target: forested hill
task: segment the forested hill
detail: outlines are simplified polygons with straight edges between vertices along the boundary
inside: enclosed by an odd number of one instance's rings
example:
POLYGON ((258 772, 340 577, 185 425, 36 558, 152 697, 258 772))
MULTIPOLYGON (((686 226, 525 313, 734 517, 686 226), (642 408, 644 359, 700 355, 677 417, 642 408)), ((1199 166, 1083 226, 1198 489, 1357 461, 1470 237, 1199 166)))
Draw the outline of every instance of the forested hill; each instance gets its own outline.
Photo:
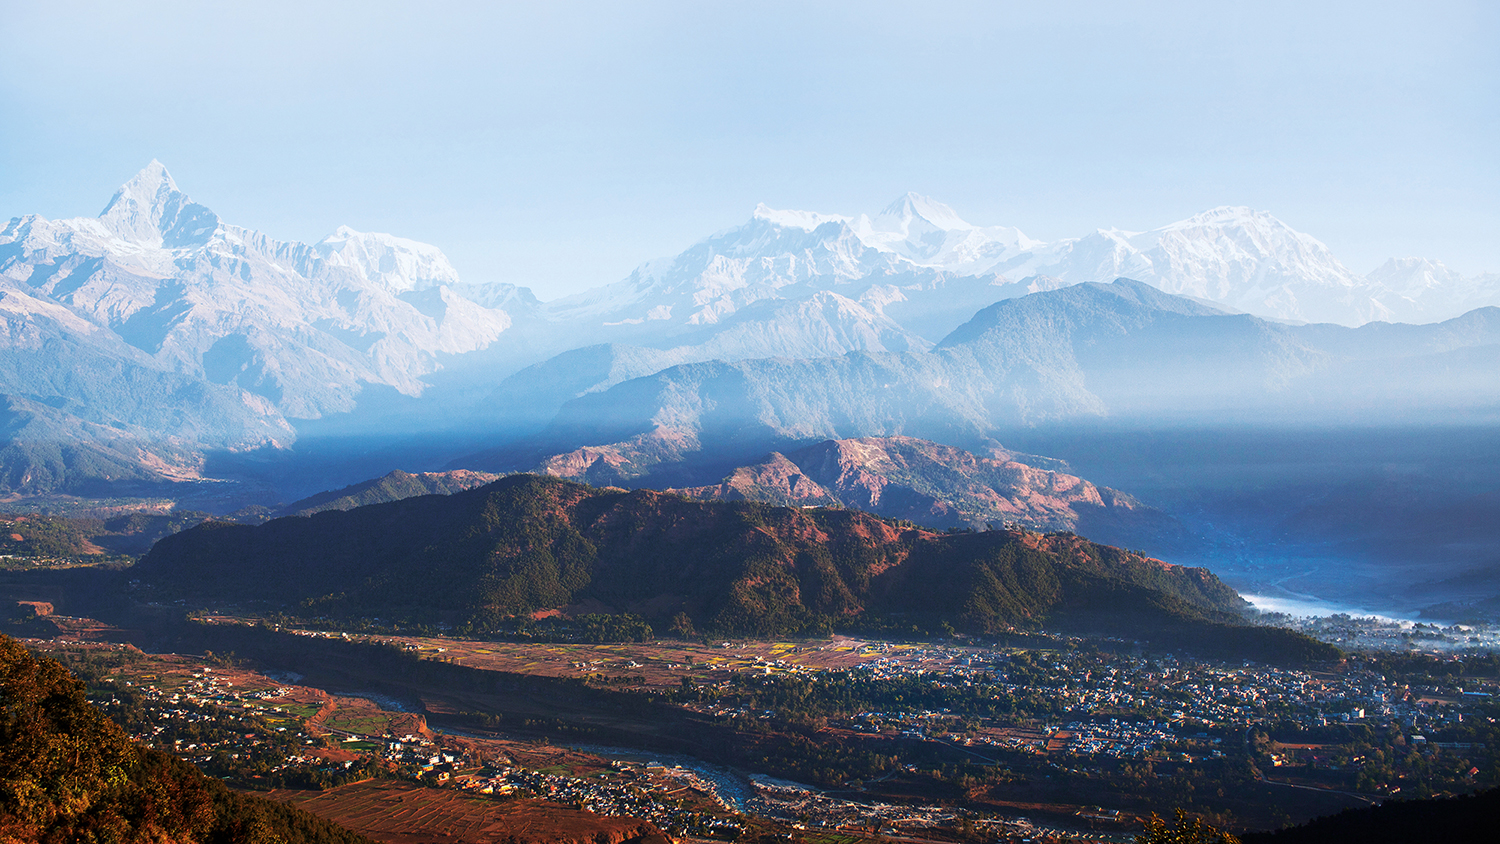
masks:
POLYGON ((275 520, 259 526, 208 523, 161 541, 130 575, 166 596, 202 601, 260 602, 299 614, 449 622, 479 634, 540 611, 638 614, 658 625, 684 613, 698 630, 724 634, 770 635, 876 625, 942 625, 979 633, 1041 627, 1095 631, 1141 638, 1184 640, 1233 651, 1290 649, 1301 656, 1326 657, 1334 652, 1284 631, 1239 626, 1240 597, 1206 570, 1172 565, 1073 536, 1012 531, 942 534, 851 510, 794 509, 747 502, 704 502, 646 490, 599 489, 544 476, 518 475, 470 491, 275 520))
POLYGON ((461 470, 416 474, 395 470, 379 478, 352 485, 342 489, 320 493, 286 506, 282 514, 308 516, 328 510, 347 510, 355 507, 430 494, 448 494, 481 486, 500 478, 498 474, 461 470))
POLYGON ((0 636, 0 805, 0 840, 20 843, 66 841, 176 841, 215 844, 271 841, 350 844, 374 844, 364 837, 291 806, 236 792, 173 756, 136 745, 86 700, 83 685, 55 660, 35 657, 12 638, 0 636))

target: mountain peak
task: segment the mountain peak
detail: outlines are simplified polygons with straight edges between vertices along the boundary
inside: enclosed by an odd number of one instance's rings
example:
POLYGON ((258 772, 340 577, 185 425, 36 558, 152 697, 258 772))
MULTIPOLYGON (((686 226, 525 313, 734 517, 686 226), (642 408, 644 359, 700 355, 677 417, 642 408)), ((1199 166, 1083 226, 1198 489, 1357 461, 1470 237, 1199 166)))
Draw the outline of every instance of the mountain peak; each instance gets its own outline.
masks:
POLYGON ((884 231, 907 231, 914 220, 923 220, 932 227, 944 231, 973 229, 972 225, 961 219, 950 206, 915 192, 907 192, 889 205, 872 221, 873 229, 884 231))
POLYGON ((158 160, 152 159, 147 165, 119 188, 101 213, 99 217, 119 216, 128 208, 153 209, 164 205, 172 195, 180 192, 166 167, 158 160))
POLYGON ((202 245, 219 225, 218 217, 207 208, 194 202, 180 191, 164 165, 155 158, 116 192, 99 216, 100 221, 113 233, 125 240, 150 246, 169 247, 202 245))
POLYGON ((178 188, 164 164, 157 159, 153 159, 123 187, 129 189, 132 185, 141 185, 148 186, 152 189, 164 188, 169 191, 177 191, 178 188))
POLYGON ((1433 272, 1441 274, 1447 274, 1452 272, 1441 261, 1420 257, 1413 256, 1401 258, 1392 257, 1387 259, 1381 266, 1369 274, 1369 278, 1399 272, 1433 272))
POLYGON ((1245 206, 1219 206, 1202 212, 1173 225, 1174 227, 1239 225, 1246 226, 1271 226, 1286 228, 1291 228, 1268 212, 1258 210, 1245 206))
POLYGON ((760 220, 784 227, 793 227, 811 231, 828 222, 847 222, 847 218, 838 215, 796 210, 781 210, 771 208, 764 203, 759 203, 753 213, 753 219, 760 220))
POLYGON ((344 224, 314 247, 329 265, 347 267, 369 280, 377 282, 394 294, 460 284, 460 277, 443 252, 436 246, 380 232, 361 232, 344 224))
POLYGON ((1460 289, 1464 283, 1463 275, 1446 267, 1442 262, 1418 257, 1391 258, 1365 277, 1368 281, 1403 296, 1416 298, 1431 290, 1460 289))

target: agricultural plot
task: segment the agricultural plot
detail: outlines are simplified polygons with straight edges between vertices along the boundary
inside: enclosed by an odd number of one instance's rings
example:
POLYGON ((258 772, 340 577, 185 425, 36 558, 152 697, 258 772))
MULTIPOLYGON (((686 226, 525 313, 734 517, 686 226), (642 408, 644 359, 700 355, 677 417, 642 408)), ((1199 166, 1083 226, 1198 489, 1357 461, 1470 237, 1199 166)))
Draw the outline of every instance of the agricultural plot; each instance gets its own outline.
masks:
POLYGON ((608 761, 596 755, 556 745, 500 738, 486 738, 445 735, 442 739, 443 744, 473 758, 504 765, 577 777, 587 777, 611 772, 608 761))
POLYGON ((320 711, 321 705, 297 702, 279 702, 266 705, 270 720, 290 720, 303 721, 311 718, 320 711), (280 714, 283 718, 278 718, 276 713, 280 714))
POLYGON ((363 698, 339 695, 331 697, 326 707, 308 723, 311 728, 337 736, 347 737, 374 737, 411 735, 430 736, 423 716, 384 709, 376 702, 363 698))
POLYGON ((327 730, 366 736, 380 736, 390 732, 391 717, 389 713, 367 714, 360 712, 349 712, 341 706, 318 724, 327 730))
POLYGON ((798 642, 744 641, 709 643, 661 641, 643 643, 581 644, 478 642, 442 637, 403 637, 375 636, 367 638, 393 643, 428 657, 481 669, 543 676, 574 677, 628 678, 648 687, 671 687, 680 684, 683 678, 720 679, 731 672, 794 673, 799 671, 848 668, 892 654, 892 645, 877 651, 862 641, 843 637, 798 642))
POLYGON ((320 792, 273 791, 269 796, 284 800, 378 840, 398 844, 466 844, 491 841, 537 842, 574 841, 622 841, 639 838, 642 844, 665 844, 666 840, 652 825, 630 818, 601 816, 535 800, 521 799, 500 801, 447 789, 431 789, 400 781, 377 780, 347 785, 320 792))

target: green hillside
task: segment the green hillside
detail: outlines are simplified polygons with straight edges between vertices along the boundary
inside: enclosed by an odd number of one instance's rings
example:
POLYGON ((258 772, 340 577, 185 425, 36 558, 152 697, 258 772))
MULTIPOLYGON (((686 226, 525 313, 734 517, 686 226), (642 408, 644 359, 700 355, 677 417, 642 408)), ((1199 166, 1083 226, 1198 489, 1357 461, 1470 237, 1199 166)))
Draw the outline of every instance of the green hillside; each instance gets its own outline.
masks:
POLYGON ((319 493, 286 506, 283 510, 284 514, 306 516, 329 510, 348 510, 357 507, 431 494, 447 495, 493 482, 500 476, 496 474, 461 470, 416 474, 395 470, 379 478, 362 482, 337 490, 319 493))
POLYGON ((538 611, 560 609, 570 614, 634 613, 661 626, 683 612, 698 630, 724 634, 773 635, 841 629, 938 629, 944 624, 979 634, 1048 626, 1196 645, 1199 649, 1325 659, 1337 652, 1287 631, 1242 626, 1239 596, 1206 570, 1176 566, 1067 534, 996 531, 944 534, 848 510, 793 509, 747 502, 704 502, 646 490, 598 489, 543 476, 518 475, 453 496, 431 496, 250 526, 209 523, 161 541, 130 575, 167 596, 203 602, 254 602, 303 615, 451 623, 475 634, 500 629, 538 611))
POLYGON ((235 792, 173 756, 136 745, 86 700, 83 685, 55 660, 35 657, 12 638, 0 637, 0 800, 0 839, 9 842, 200 842, 204 844, 239 842, 369 842, 365 838, 291 806, 235 792))

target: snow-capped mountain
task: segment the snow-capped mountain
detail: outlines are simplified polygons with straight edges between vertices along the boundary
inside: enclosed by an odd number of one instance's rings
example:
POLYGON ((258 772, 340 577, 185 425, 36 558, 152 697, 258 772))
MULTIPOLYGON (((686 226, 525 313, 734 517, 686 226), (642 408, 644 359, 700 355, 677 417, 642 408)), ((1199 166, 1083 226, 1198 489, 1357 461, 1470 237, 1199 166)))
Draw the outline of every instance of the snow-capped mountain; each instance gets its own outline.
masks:
POLYGON ((332 234, 317 243, 314 248, 319 257, 330 267, 346 267, 368 280, 385 286, 390 292, 397 294, 443 286, 455 287, 461 283, 457 272, 437 247, 387 234, 359 232, 342 225, 332 234))
POLYGON ((1409 257, 1405 258, 1391 258, 1367 276, 1368 280, 1399 296, 1415 301, 1435 292, 1445 289, 1459 289, 1465 286, 1465 280, 1462 275, 1449 269, 1440 262, 1421 258, 1409 257))
MULTIPOLYGON (((718 233, 674 257, 649 262, 618 283, 546 303, 545 310, 555 321, 584 323, 605 333, 607 340, 678 346, 677 338, 723 323, 746 307, 765 300, 801 300, 828 293, 856 302, 876 318, 860 334, 867 336, 889 332, 877 319, 890 304, 917 299, 947 299, 951 306, 940 333, 921 332, 931 342, 982 307, 1007 295, 987 288, 1011 284, 1001 277, 974 281, 987 267, 1038 244, 1014 228, 979 228, 962 221, 950 207, 910 193, 872 219, 757 207, 747 224, 718 233), (954 281, 969 279, 957 286, 982 289, 954 296, 954 281)), ((897 350, 911 344, 905 339, 893 347, 856 345, 851 350, 897 350)))
POLYGON ((1144 281, 1166 292, 1218 302, 1239 310, 1271 318, 1356 325, 1390 316, 1365 281, 1344 267, 1320 241, 1293 229, 1266 212, 1240 207, 1220 207, 1147 232, 1133 233, 1110 229, 1036 250, 1024 260, 1003 264, 1006 274, 1028 275, 1035 272, 1073 282, 1106 282, 1122 276, 1144 281))
POLYGON ((872 219, 862 215, 851 223, 859 239, 876 250, 893 252, 918 266, 935 268, 959 275, 975 275, 989 270, 1007 258, 1043 246, 1017 229, 1003 226, 976 227, 963 220, 947 205, 914 193, 906 193, 872 219))
POLYGON ((1384 290, 1380 298, 1392 313, 1394 321, 1411 322, 1430 322, 1452 318, 1475 308, 1500 303, 1500 274, 1490 273, 1466 278, 1437 261, 1421 258, 1391 258, 1367 276, 1368 280, 1384 290))
POLYGON ((0 233, 0 273, 38 301, 50 302, 142 351, 161 368, 248 390, 295 419, 349 411, 365 384, 379 384, 416 397, 445 360, 495 347, 463 376, 495 379, 587 340, 641 346, 665 353, 641 358, 677 362, 835 356, 851 352, 921 352, 994 301, 1124 276, 1234 310, 1286 320, 1359 324, 1376 319, 1441 319, 1500 299, 1500 277, 1462 278, 1432 261, 1394 260, 1364 279, 1346 269, 1325 245, 1264 212, 1225 206, 1144 233, 1102 229, 1083 237, 1043 244, 1013 227, 972 225, 943 203, 909 192, 875 215, 846 216, 758 207, 745 224, 713 235, 674 257, 648 262, 615 284, 545 303, 511 284, 467 284, 435 245, 342 227, 316 244, 285 242, 228 223, 183 193, 155 160, 117 191, 98 217, 50 221, 35 215, 12 219, 0 233), (496 346, 519 318, 528 328, 496 346))
POLYGON ((735 311, 762 299, 798 298, 820 289, 844 288, 869 276, 898 270, 899 258, 869 247, 854 232, 846 218, 801 212, 781 212, 761 205, 746 224, 712 236, 673 258, 659 259, 640 266, 621 282, 546 303, 546 311, 559 321, 589 320, 607 328, 625 329, 619 333, 646 333, 636 326, 662 323, 650 333, 659 333, 668 325, 674 332, 717 323, 735 311))
MULTIPOLYGON (((566 404, 609 392, 676 366, 695 373, 757 360, 776 372, 794 362, 833 367, 847 356, 901 373, 913 362, 947 356, 954 331, 997 302, 1124 276, 1222 308, 1288 320, 1359 324, 1376 318, 1433 321, 1500 300, 1500 275, 1464 279, 1433 261, 1395 259, 1365 279, 1353 274, 1321 243, 1263 212, 1223 207, 1147 232, 1104 231, 1045 244, 1007 226, 975 226, 938 201, 908 193, 872 217, 757 208, 745 224, 711 235, 680 254, 643 264, 620 282, 543 304, 520 286, 466 282, 437 247, 390 235, 341 228, 317 243, 286 242, 225 221, 182 191, 155 160, 114 193, 98 217, 50 220, 34 215, 13 218, 0 229, 0 408, 12 421, 0 436, 0 490, 57 490, 65 477, 150 480, 195 478, 211 449, 245 450, 288 445, 297 436, 289 421, 332 417, 324 432, 378 431, 401 435, 474 426, 489 435, 540 429, 566 404)), ((1015 352, 1049 374, 1016 418, 1039 419, 1096 405, 1035 342, 1015 352)), ((775 383, 792 404, 777 410, 786 431, 810 431, 802 384, 775 383)), ((924 402, 948 402, 957 382, 937 371, 918 373, 924 402)), ((841 388, 855 395, 890 381, 883 372, 855 378, 841 388)), ((964 405, 978 431, 995 410, 964 405)))
POLYGON ((837 292, 935 342, 979 308, 999 300, 1064 285, 1132 277, 1161 288, 1272 318, 1357 324, 1390 316, 1373 286, 1341 265, 1325 245, 1263 212, 1225 206, 1142 234, 1106 228, 1081 238, 1042 243, 1009 226, 972 226, 946 205, 916 194, 906 194, 873 218, 757 208, 748 223, 710 237, 677 256, 647 263, 618 283, 546 304, 553 319, 586 322, 622 340, 660 345, 665 338, 695 326, 716 324, 743 307, 765 299, 801 299, 820 291, 837 292))
POLYGON ((316 245, 278 241, 256 231, 229 224, 179 190, 163 165, 154 161, 117 191, 99 217, 50 221, 34 215, 13 219, 0 233, 0 275, 123 339, 167 369, 242 388, 267 399, 289 417, 310 418, 350 410, 364 384, 382 384, 412 396, 425 389, 421 377, 439 368, 438 356, 462 354, 489 347, 512 323, 508 312, 476 303, 460 294, 457 274, 438 248, 395 237, 342 228, 316 245))
POLYGON ((1323 243, 1261 210, 1224 206, 1143 233, 1104 228, 1085 236, 1044 244, 1009 226, 972 226, 946 205, 916 194, 906 194, 873 218, 758 207, 747 224, 713 235, 679 255, 646 263, 621 282, 546 304, 553 319, 582 322, 609 333, 609 338, 660 345, 675 333, 720 322, 747 305, 766 299, 801 299, 822 291, 839 293, 935 342, 979 308, 1003 299, 1072 284, 1130 277, 1168 291, 1274 319, 1359 325, 1376 320, 1408 319, 1426 321, 1451 317, 1473 307, 1500 303, 1500 284, 1429 272, 1414 282, 1384 268, 1365 279, 1346 268, 1323 243))

